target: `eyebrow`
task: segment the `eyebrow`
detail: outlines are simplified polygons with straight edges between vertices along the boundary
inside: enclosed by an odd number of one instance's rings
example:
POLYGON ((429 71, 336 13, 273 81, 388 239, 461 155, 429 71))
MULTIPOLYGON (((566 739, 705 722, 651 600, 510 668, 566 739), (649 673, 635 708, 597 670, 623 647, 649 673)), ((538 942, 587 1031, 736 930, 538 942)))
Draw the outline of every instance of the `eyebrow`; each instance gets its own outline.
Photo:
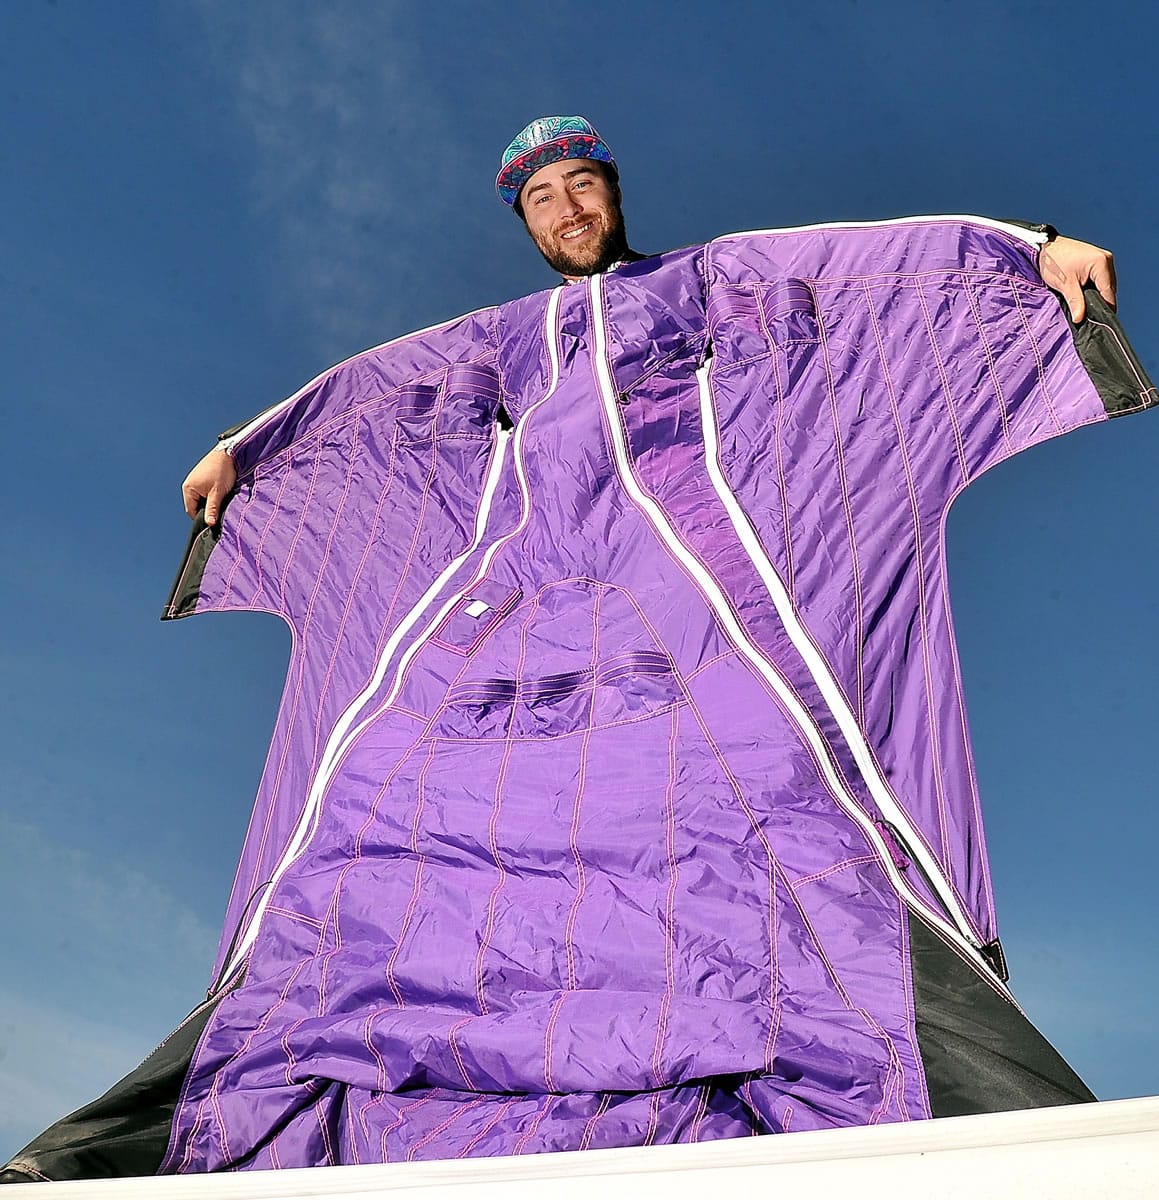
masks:
MULTIPOLYGON (((571 179, 577 175, 586 173, 595 174, 594 167, 585 164, 577 167, 565 172, 563 179, 565 182, 571 179)), ((550 188, 552 184, 545 181, 528 189, 527 194, 529 196, 545 188, 550 188)))

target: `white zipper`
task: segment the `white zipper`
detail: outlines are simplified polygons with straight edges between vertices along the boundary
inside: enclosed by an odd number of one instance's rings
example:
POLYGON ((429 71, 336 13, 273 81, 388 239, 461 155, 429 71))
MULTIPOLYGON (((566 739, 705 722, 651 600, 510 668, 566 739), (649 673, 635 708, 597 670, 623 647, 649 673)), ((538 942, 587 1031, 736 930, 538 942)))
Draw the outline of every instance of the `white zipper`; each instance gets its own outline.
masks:
MULTIPOLYGON (((848 790, 834 766, 829 750, 813 717, 740 625, 720 585, 700 560, 680 540, 661 507, 641 489, 633 473, 616 403, 616 393, 607 356, 607 335, 600 276, 592 276, 588 283, 595 336, 593 358, 620 482, 674 556, 684 566, 711 605, 735 646, 773 689, 812 750, 830 790, 843 809, 856 821, 876 850, 884 870, 902 899, 972 957, 1000 987, 992 968, 979 951, 980 944, 935 861, 927 853, 919 861, 946 906, 952 920, 926 905, 898 869, 882 833, 848 790)), ((745 547, 767 587, 788 634, 801 655, 829 706, 881 810, 903 831, 911 831, 910 821, 877 773, 868 750, 831 674, 794 614, 783 586, 765 554, 754 555, 755 534, 722 477, 712 479, 745 547)), ((705 424, 706 457, 712 477, 716 453, 715 427, 711 412, 705 424)), ((707 367, 697 372, 701 387, 702 413, 707 391, 707 367)), ((919 837, 914 843, 925 850, 919 837)))
POLYGON ((1038 249, 1049 240, 1049 235, 1044 232, 1027 228, 992 218, 975 215, 936 214, 868 221, 836 221, 732 233, 713 239, 709 246, 741 237, 767 236, 835 229, 869 229, 940 222, 947 222, 971 224, 1001 231, 1038 249))

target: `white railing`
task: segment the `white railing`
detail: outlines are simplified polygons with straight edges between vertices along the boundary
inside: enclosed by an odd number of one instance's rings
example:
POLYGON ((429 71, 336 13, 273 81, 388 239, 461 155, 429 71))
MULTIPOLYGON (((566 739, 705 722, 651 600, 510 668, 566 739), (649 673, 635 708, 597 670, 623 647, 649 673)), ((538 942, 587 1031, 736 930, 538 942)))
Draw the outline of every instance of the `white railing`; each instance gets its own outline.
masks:
POLYGON ((507 1200, 719 1200, 854 1197, 858 1200, 895 1200, 900 1194, 937 1200, 1090 1200, 1103 1197, 1125 1200, 1159 1197, 1159 1097, 1076 1106, 700 1144, 545 1154, 534 1156, 84 1182, 15 1185, 0 1192, 3 1200, 280 1200, 314 1197, 339 1197, 356 1200, 507 1200))

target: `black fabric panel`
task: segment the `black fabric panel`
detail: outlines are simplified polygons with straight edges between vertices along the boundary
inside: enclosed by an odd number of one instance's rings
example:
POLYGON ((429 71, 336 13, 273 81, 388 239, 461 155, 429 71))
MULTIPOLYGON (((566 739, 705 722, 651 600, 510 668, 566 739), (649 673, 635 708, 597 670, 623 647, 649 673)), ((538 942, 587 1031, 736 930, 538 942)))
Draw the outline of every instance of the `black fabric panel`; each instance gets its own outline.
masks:
POLYGON ((1072 326, 1072 333, 1077 351, 1109 415, 1119 416, 1159 404, 1159 395, 1126 337, 1116 312, 1111 308, 1094 287, 1088 286, 1083 289, 1087 315, 1081 324, 1072 326))
POLYGON ((98 1099, 52 1125, 15 1156, 0 1172, 0 1184, 155 1175, 166 1151, 179 1094, 199 1038, 218 999, 196 1008, 177 1030, 139 1066, 98 1099))
POLYGON ((200 585, 207 561, 220 536, 221 520, 226 506, 222 505, 217 524, 211 527, 205 524, 203 508, 196 516, 181 565, 161 615, 162 620, 178 619, 195 613, 198 600, 200 585))
POLYGON ((1096 1097, 1016 1006, 1001 995, 970 962, 912 913, 909 921, 917 1037, 926 1075, 932 1113, 935 1117, 1006 1111, 1095 1101, 1096 1097))

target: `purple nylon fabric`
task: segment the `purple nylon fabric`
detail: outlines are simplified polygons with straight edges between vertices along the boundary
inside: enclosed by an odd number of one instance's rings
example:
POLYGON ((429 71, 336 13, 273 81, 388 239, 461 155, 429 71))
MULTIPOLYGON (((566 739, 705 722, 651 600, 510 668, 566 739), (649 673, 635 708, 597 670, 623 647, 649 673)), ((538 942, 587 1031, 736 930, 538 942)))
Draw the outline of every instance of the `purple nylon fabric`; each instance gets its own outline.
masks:
POLYGON ((198 611, 256 608, 281 614, 295 634, 285 694, 229 911, 219 968, 239 926, 248 955, 243 982, 224 995, 201 1040, 178 1108, 164 1171, 315 1165, 648 1144, 928 1117, 909 986, 906 904, 944 910, 910 857, 924 843, 978 944, 997 934, 946 592, 943 526, 953 496, 990 466, 1037 442, 1104 416, 1027 241, 978 223, 933 221, 741 235, 635 264, 598 280, 485 311, 351 359, 243 433, 236 452, 241 481, 203 575, 198 611), (826 694, 811 655, 825 662, 907 827, 896 840, 826 694), (809 645, 792 636, 713 476, 716 440, 720 473, 786 590, 809 645), (499 438, 494 414, 500 401, 516 421, 514 437, 499 438))

